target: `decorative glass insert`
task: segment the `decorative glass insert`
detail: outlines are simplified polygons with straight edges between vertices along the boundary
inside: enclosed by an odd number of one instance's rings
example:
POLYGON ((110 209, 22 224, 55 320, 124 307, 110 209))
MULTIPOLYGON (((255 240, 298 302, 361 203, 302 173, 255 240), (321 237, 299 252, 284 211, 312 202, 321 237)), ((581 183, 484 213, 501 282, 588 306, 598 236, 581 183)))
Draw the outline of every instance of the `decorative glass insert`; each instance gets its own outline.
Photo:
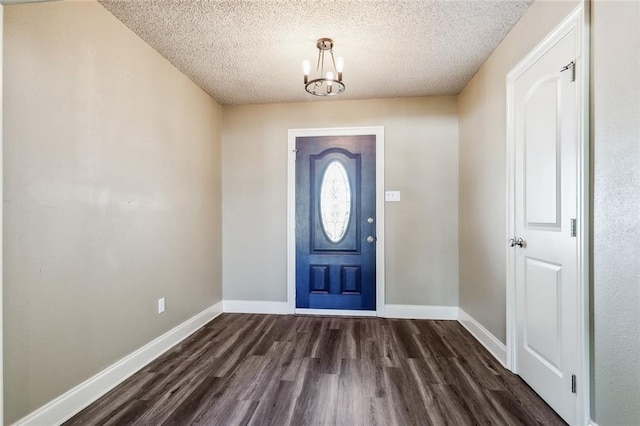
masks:
POLYGON ((331 242, 336 243, 342 240, 347 230, 351 213, 351 191, 349 179, 344 164, 337 160, 330 162, 325 170, 322 180, 320 190, 320 214, 323 229, 327 237, 331 242))

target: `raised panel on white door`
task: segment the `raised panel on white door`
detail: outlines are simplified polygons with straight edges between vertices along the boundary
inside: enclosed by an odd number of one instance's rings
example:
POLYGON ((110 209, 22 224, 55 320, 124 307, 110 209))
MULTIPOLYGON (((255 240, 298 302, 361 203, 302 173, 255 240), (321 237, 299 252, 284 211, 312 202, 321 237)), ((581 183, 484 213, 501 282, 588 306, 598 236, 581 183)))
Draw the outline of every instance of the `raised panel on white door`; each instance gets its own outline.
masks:
POLYGON ((524 168, 525 192, 524 196, 525 212, 525 223, 527 227, 560 228, 560 198, 561 194, 560 183, 560 96, 561 82, 559 76, 555 75, 540 79, 529 91, 524 101, 524 121, 525 125, 524 144, 524 168))
POLYGON ((559 376, 562 376, 562 335, 561 312, 562 307, 561 290, 562 283, 561 278, 562 266, 537 259, 525 258, 525 291, 526 295, 525 316, 525 336, 524 343, 525 349, 559 376))

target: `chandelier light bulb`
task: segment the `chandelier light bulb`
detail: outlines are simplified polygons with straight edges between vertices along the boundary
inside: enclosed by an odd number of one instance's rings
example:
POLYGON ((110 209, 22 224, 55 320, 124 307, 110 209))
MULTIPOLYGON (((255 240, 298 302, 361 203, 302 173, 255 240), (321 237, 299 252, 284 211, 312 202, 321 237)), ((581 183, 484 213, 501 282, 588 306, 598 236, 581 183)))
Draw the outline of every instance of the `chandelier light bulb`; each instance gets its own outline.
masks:
POLYGON ((304 84, 307 84, 308 82, 308 77, 310 72, 311 64, 309 60, 304 60, 302 64, 304 76, 304 84))
POLYGON ((330 71, 326 73, 326 79, 328 80, 327 84, 330 85, 332 84, 332 80, 334 80, 334 76, 333 72, 330 72, 330 71))
POLYGON ((342 76, 344 65, 344 58, 342 57, 338 57, 336 60, 336 69, 339 83, 340 82, 342 82, 342 76))

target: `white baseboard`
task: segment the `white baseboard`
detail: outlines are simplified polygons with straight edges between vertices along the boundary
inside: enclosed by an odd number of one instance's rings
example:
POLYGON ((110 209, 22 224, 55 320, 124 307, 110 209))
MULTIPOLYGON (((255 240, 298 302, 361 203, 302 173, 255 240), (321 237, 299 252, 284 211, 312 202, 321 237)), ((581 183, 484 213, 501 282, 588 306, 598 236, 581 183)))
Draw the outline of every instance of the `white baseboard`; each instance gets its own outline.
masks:
POLYGON ((219 302, 165 333, 97 374, 18 421, 13 425, 59 425, 76 414, 162 354, 186 338, 207 323, 222 313, 223 303, 219 302))
MULTIPOLYGON (((276 314, 285 315, 294 313, 306 315, 360 316, 377 316, 377 311, 338 310, 322 309, 296 309, 292 313, 290 306, 287 302, 265 301, 223 300, 223 311, 231 313, 268 314, 276 314)), ((382 317, 391 318, 425 319, 444 320, 458 320, 458 308, 454 306, 403 305, 385 305, 382 317)))
POLYGON ((223 300, 223 312, 236 313, 263 314, 290 314, 292 313, 288 302, 268 301, 255 301, 233 300, 223 300))
POLYGON ((459 313, 458 320, 482 345, 504 366, 506 366, 506 346, 498 339, 477 321, 463 310, 464 309, 459 308, 459 313))
POLYGON ((456 320, 458 316, 458 308, 455 306, 441 306, 419 305, 403 305, 387 304, 384 308, 384 317, 389 318, 412 319, 450 320, 456 320))
POLYGON ((591 420, 589 420, 587 424, 587 426, 598 426, 598 425, 595 421, 591 420))
POLYGON ((376 317, 377 313, 375 310, 371 311, 349 310, 318 309, 296 308, 295 310, 295 314, 306 315, 334 316, 342 316, 365 317, 376 317))

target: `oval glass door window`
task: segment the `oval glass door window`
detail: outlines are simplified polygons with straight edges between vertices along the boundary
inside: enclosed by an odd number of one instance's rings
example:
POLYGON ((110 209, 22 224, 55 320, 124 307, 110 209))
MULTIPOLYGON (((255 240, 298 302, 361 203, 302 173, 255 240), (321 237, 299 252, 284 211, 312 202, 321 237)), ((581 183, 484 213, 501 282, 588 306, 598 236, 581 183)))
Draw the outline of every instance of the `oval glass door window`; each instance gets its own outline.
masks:
POLYGON ((336 243, 340 242, 346 233, 351 213, 351 189, 346 169, 340 161, 334 160, 328 164, 323 176, 320 189, 320 212, 322 227, 327 237, 331 242, 336 243))

